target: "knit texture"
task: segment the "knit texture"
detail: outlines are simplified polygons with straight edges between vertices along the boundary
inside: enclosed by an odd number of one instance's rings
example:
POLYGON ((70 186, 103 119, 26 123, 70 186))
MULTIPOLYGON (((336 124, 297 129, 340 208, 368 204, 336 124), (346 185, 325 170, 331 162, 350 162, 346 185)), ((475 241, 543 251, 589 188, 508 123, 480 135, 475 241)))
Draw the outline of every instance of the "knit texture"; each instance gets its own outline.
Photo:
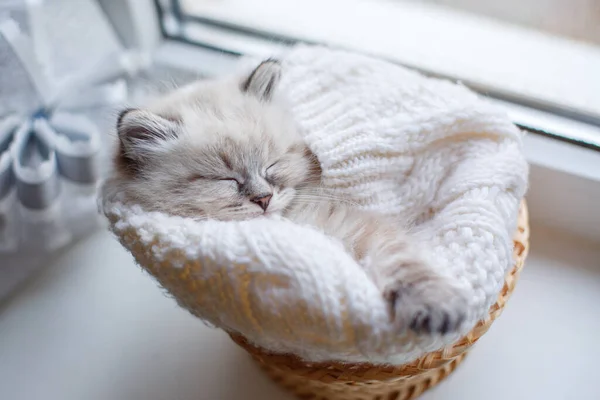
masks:
POLYGON ((283 219, 258 219, 236 222, 196 221, 143 210, 138 205, 124 204, 118 196, 104 197, 104 212, 110 219, 113 232, 147 270, 187 309, 212 325, 241 334, 256 345, 276 352, 293 353, 309 361, 337 360, 341 361, 401 364, 455 342, 485 316, 498 295, 512 260, 512 235, 515 230, 519 205, 526 190, 528 168, 522 152, 522 135, 505 114, 460 85, 428 78, 393 64, 349 52, 309 47, 296 47, 283 56, 284 76, 279 90, 284 93, 309 145, 322 164, 324 184, 356 202, 360 207, 409 221, 410 230, 437 269, 454 277, 471 296, 469 317, 460 332, 446 335, 399 334, 392 323, 381 294, 340 244, 311 227, 299 226, 283 219))

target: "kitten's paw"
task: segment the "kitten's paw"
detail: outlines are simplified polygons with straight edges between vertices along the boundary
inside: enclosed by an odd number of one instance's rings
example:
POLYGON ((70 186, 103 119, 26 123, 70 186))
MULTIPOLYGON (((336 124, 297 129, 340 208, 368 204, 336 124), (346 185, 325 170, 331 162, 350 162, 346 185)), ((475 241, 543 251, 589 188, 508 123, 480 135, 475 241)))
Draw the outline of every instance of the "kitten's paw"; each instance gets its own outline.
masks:
POLYGON ((468 301, 466 295, 459 289, 442 279, 416 284, 397 283, 383 292, 390 308, 392 319, 401 330, 409 329, 416 333, 423 334, 443 334, 456 332, 467 317, 468 301))

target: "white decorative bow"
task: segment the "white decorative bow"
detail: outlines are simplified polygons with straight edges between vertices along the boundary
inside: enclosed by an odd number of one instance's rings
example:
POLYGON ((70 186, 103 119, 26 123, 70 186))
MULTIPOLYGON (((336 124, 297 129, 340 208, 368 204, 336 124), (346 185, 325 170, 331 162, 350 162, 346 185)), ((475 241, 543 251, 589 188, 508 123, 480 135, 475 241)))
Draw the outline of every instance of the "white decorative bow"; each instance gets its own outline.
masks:
MULTIPOLYGON (((38 97, 29 104, 9 110, 0 110, 0 251, 11 251, 21 247, 39 246, 51 250, 70 242, 71 235, 63 217, 59 200, 61 193, 61 181, 69 181, 80 186, 94 187, 98 176, 97 162, 100 149, 100 135, 95 125, 82 111, 89 108, 123 102, 127 94, 124 76, 132 76, 149 65, 149 57, 134 51, 127 51, 119 46, 109 53, 102 54, 93 62, 61 79, 51 79, 45 66, 40 61, 35 48, 51 48, 50 43, 38 43, 49 40, 42 35, 35 36, 35 41, 20 29, 15 21, 8 19, 0 23, 0 39, 4 41, 10 54, 6 55, 19 61, 38 97), (26 235, 20 232, 25 214, 30 223, 32 217, 36 223, 33 231, 26 235), (17 215, 13 207, 16 198, 22 212, 17 215), (39 240, 33 239, 38 234, 39 240)), ((30 18, 40 23, 42 6, 34 4, 29 6, 30 18)), ((69 21, 53 21, 64 24, 69 21)))

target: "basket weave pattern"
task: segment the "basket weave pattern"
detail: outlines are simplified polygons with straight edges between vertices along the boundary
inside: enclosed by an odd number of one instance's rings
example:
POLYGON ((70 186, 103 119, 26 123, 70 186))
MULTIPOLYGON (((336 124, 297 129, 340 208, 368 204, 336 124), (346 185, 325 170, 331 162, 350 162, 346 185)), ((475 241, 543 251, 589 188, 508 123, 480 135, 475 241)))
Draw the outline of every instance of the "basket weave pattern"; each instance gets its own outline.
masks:
POLYGON ((231 334, 232 339, 251 354, 254 359, 273 380, 294 393, 301 399, 328 400, 408 400, 416 397, 438 383, 454 370, 465 357, 467 352, 489 328, 495 319, 499 317, 505 305, 513 291, 527 255, 529 247, 529 230, 527 209, 524 202, 519 212, 518 227, 513 239, 515 264, 505 279, 505 283, 496 302, 490 309, 488 316, 477 324, 468 334, 451 346, 425 355, 410 363, 398 366, 392 366, 365 364, 345 364, 333 362, 321 363, 312 363, 306 362, 293 355, 272 354, 250 345, 242 336, 231 334))

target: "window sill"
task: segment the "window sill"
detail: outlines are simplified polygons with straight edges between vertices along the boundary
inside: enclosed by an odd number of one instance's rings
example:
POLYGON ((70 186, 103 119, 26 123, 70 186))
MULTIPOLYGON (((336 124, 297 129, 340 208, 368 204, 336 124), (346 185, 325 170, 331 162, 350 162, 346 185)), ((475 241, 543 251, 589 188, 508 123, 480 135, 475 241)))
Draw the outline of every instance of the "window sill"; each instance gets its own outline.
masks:
POLYGON ((184 18, 181 33, 192 40, 205 41, 218 40, 218 46, 246 54, 266 55, 270 50, 264 45, 277 46, 277 38, 291 38, 348 48, 376 55, 423 71, 461 81, 481 91, 493 91, 502 98, 515 99, 543 107, 548 106, 583 113, 598 122, 600 118, 600 75, 593 73, 600 70, 600 47, 559 37, 442 6, 417 2, 350 0, 263 0, 259 1, 229 0, 215 2, 182 0, 189 14, 201 16, 199 25, 193 18, 184 18), (263 43, 258 43, 253 32, 263 32, 263 43), (237 28, 240 34, 236 38, 234 32, 237 28))

